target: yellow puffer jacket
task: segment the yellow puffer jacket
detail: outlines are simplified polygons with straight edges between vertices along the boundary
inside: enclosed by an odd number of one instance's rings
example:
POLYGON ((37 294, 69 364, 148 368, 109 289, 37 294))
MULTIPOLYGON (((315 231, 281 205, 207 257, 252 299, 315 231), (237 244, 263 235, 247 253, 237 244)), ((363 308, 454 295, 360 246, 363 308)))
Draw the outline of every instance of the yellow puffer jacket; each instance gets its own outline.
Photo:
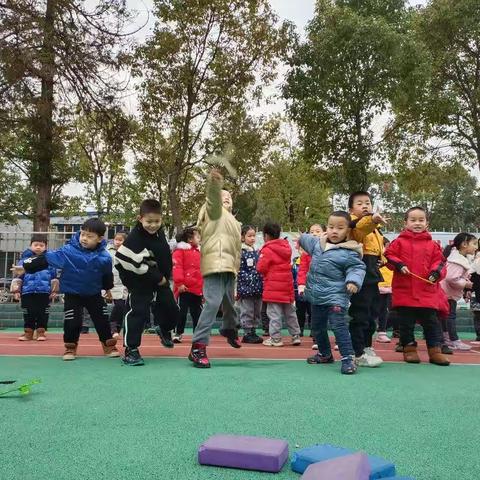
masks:
POLYGON ((217 273, 230 272, 236 275, 240 269, 241 247, 241 225, 229 211, 223 207, 221 193, 222 181, 209 179, 207 186, 207 197, 206 202, 202 207, 199 214, 197 225, 200 231, 202 237, 201 256, 201 271, 203 276, 217 273))
POLYGON ((363 249, 364 255, 372 255, 380 257, 383 257, 384 249, 383 237, 378 230, 379 225, 374 223, 370 214, 360 219, 354 215, 351 215, 352 221, 356 222, 355 228, 351 231, 351 237, 359 243, 363 243, 363 249))
POLYGON ((385 266, 380 269, 380 272, 383 278, 383 282, 379 282, 379 284, 378 285, 381 293, 391 293, 391 288, 393 277, 393 270, 391 270, 385 266))

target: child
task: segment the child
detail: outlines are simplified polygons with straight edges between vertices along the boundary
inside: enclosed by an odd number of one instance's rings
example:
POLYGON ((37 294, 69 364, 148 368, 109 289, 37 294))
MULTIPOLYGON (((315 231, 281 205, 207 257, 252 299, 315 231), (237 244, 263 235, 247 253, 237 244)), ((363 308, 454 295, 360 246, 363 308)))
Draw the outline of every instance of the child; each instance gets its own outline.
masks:
POLYGON ((447 259, 447 270, 446 277, 440 283, 441 287, 447 295, 450 307, 450 312, 446 321, 445 342, 447 346, 454 350, 460 350, 467 351, 471 349, 471 346, 464 343, 458 337, 456 325, 456 318, 457 302, 463 297, 464 289, 471 289, 473 285, 470 280, 470 276, 472 272, 471 264, 466 255, 474 255, 477 248, 478 242, 475 236, 468 233, 460 233, 453 239, 453 244, 446 247, 444 255, 447 259))
MULTIPOLYGON (((50 301, 55 297, 58 290, 58 283, 56 271, 53 267, 48 267, 35 273, 27 273, 20 278, 13 280, 11 290, 14 295, 15 301, 21 299, 21 305, 23 310, 24 324, 24 334, 17 340, 24 341, 28 341, 33 340, 35 329, 37 334, 37 341, 45 341, 46 337, 45 332, 48 325, 50 301)), ((30 248, 23 252, 19 265, 23 265, 24 261, 28 258, 37 257, 45 253, 47 246, 47 235, 35 234, 31 237, 30 248)))
POLYGON ((269 329, 270 337, 262 343, 267 346, 280 347, 284 345, 281 338, 282 318, 285 318, 288 330, 292 338, 291 345, 301 345, 300 329, 293 304, 294 298, 293 278, 291 271, 291 263, 292 251, 288 240, 280 239, 281 227, 274 223, 267 223, 263 229, 265 243, 260 252, 260 256, 257 265, 257 270, 262 274, 264 285, 262 300, 267 303, 267 313, 269 320, 269 329))
POLYGON ((366 266, 366 273, 362 288, 358 293, 352 295, 349 313, 351 317, 350 330, 357 365, 367 367, 378 367, 383 361, 376 353, 372 347, 372 337, 376 330, 376 320, 378 316, 378 309, 380 302, 380 295, 378 283, 383 280, 378 267, 383 262, 383 237, 378 228, 379 224, 387 222, 379 213, 373 214, 372 198, 368 192, 359 191, 351 194, 348 201, 349 211, 353 220, 351 236, 355 240, 363 245, 363 260, 366 266))
POLYGON ((480 239, 477 247, 477 252, 472 265, 473 272, 471 277, 472 285, 473 295, 470 302, 470 307, 473 314, 474 320, 474 327, 476 336, 475 340, 470 343, 476 346, 480 345, 480 239))
POLYGON ((255 228, 249 225, 242 226, 242 248, 240 268, 237 281, 237 293, 240 309, 240 321, 245 333, 242 340, 242 343, 258 344, 263 342, 262 338, 257 335, 256 330, 260 325, 261 318, 263 283, 262 278, 256 268, 259 256, 259 252, 255 249, 256 233, 255 228))
MULTIPOLYGON (((378 316, 378 328, 376 341, 380 343, 390 343, 391 339, 387 336, 387 331, 389 316, 391 309, 391 295, 392 289, 391 284, 393 277, 393 271, 384 266, 379 270, 384 280, 378 283, 380 295, 379 313, 378 316)), ((390 243, 389 239, 384 238, 384 248, 386 249, 390 243)))
POLYGON ((161 205, 157 200, 148 199, 141 202, 136 224, 116 253, 115 260, 115 265, 118 270, 123 284, 127 287, 129 294, 127 301, 127 311, 125 318, 124 336, 125 354, 122 360, 125 365, 136 366, 145 365, 138 349, 141 343, 141 339, 145 324, 152 311, 160 340, 163 346, 167 348, 173 348, 171 330, 177 325, 179 313, 169 282, 172 270, 172 260, 169 247, 162 229, 162 222, 161 205))
POLYGON ((103 347, 104 354, 109 357, 118 357, 119 353, 115 345, 117 340, 112 338, 105 301, 102 295, 102 290, 109 291, 113 286, 113 278, 111 257, 106 250, 106 242, 104 236, 106 229, 105 225, 99 218, 90 218, 83 223, 80 232, 76 233, 66 245, 55 251, 47 251, 42 255, 25 259, 23 267, 15 267, 11 269, 17 274, 34 273, 45 269, 49 266, 62 270, 60 278, 60 292, 64 294, 64 334, 65 352, 62 359, 68 361, 75 360, 83 317, 84 306, 89 313, 103 347))
MULTIPOLYGON (((126 308, 126 300, 128 296, 128 293, 121 280, 118 270, 113 265, 114 286, 111 290, 107 299, 113 302, 113 307, 109 319, 113 338, 118 338, 120 330, 122 329, 126 308)), ((127 232, 120 231, 115 234, 113 241, 113 244, 109 245, 107 249, 112 258, 113 263, 117 251, 124 242, 127 236, 127 232)))
POLYGON ((420 359, 417 353, 417 345, 414 335, 414 328, 417 321, 422 325, 427 346, 430 363, 442 366, 448 366, 449 362, 441 352, 441 328, 437 317, 441 306, 440 284, 437 282, 445 276, 444 259, 440 246, 435 242, 427 231, 428 225, 425 210, 421 207, 412 207, 405 213, 405 227, 397 239, 392 242, 386 252, 389 267, 394 270, 392 285, 392 307, 398 310, 400 325, 400 343, 403 347, 403 355, 406 363, 419 363, 420 359))
POLYGON ((328 220, 326 234, 320 238, 305 234, 300 237, 300 244, 312 257, 305 293, 311 304, 312 314, 312 327, 314 338, 320 351, 306 361, 311 364, 322 364, 334 362, 327 331, 328 323, 333 329, 338 347, 342 357, 341 374, 355 374, 356 368, 353 358, 354 353, 350 336, 346 314, 350 296, 360 290, 365 274, 366 268, 361 259, 362 255, 362 247, 355 240, 348 241, 351 218, 347 212, 338 211, 331 214, 328 220))
POLYGON ((201 270, 204 281, 203 291, 205 300, 204 306, 192 339, 192 347, 188 358, 197 368, 210 368, 210 363, 207 356, 206 349, 209 342, 210 333, 221 305, 222 311, 223 328, 219 330, 233 348, 241 348, 236 329, 237 323, 237 314, 234 306, 235 296, 235 278, 240 266, 241 242, 241 226, 232 214, 233 203, 230 193, 222 189, 223 177, 217 170, 211 170, 207 184, 207 198, 199 213, 197 225, 202 236, 201 265, 201 270))
POLYGON ((200 241, 200 235, 198 229, 189 227, 184 229, 177 239, 177 243, 172 256, 173 264, 174 295, 178 302, 180 310, 180 317, 173 340, 176 343, 181 343, 185 327, 188 312, 190 312, 193 324, 193 330, 195 331, 202 309, 203 295, 202 297, 203 281, 200 268, 200 261, 201 255, 199 247, 200 241))
POLYGON ((302 259, 305 255, 311 258, 298 244, 297 249, 300 255, 295 257, 292 262, 292 274, 294 283, 295 303, 296 314, 300 329, 300 337, 304 337, 304 329, 307 322, 307 314, 310 319, 311 313, 310 304, 306 301, 304 293, 304 284, 300 294, 298 282, 298 277, 300 269, 302 259))

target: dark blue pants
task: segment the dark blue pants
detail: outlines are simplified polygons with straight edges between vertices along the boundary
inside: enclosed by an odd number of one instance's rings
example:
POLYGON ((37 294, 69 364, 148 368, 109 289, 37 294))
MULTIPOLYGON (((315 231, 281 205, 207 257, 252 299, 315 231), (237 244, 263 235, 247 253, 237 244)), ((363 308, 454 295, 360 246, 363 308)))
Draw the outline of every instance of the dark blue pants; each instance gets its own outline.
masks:
POLYGON ((345 308, 339 306, 325 305, 317 305, 311 304, 311 324, 314 339, 318 346, 320 353, 324 356, 331 356, 331 348, 327 330, 329 325, 333 332, 342 357, 353 355, 353 350, 345 308))

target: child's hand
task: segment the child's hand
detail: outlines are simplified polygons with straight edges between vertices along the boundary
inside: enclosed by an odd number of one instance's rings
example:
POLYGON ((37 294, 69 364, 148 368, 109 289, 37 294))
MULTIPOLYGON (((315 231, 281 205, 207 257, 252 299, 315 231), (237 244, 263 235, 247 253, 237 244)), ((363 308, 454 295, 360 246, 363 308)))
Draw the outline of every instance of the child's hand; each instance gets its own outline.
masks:
POLYGON ((430 282, 434 283, 440 278, 440 274, 438 271, 434 270, 429 274, 428 279, 430 282))
POLYGON ((161 281, 157 284, 160 286, 164 286, 168 284, 168 282, 166 278, 164 276, 161 281))
POLYGON ((188 290, 186 286, 182 284, 178 288, 178 292, 180 293, 184 293, 188 291, 186 290, 188 290))
POLYGON ((358 292, 358 288, 355 284, 351 283, 348 283, 346 286, 347 292, 351 294, 354 294, 358 292))
POLYGON ((210 176, 211 180, 218 182, 223 182, 223 177, 219 170, 215 169, 212 169, 210 172, 210 176))
POLYGON ((111 290, 107 290, 105 293, 105 298, 107 302, 112 302, 113 298, 112 295, 111 290))
POLYGON ((407 266, 403 266, 400 270, 400 271, 402 274, 407 275, 411 273, 408 268, 407 266))
POLYGON ((57 296, 57 292, 53 292, 49 295, 49 298, 52 302, 57 296))
POLYGON ((304 296, 305 289, 305 285, 299 285, 298 288, 298 293, 300 296, 304 296))
POLYGON ((465 288, 467 289, 471 289, 473 287, 473 283, 469 280, 467 280, 465 284, 465 288))
POLYGON ((377 212, 372 215, 372 221, 376 224, 387 224, 390 219, 391 218, 385 217, 384 218, 380 212, 377 212))
POLYGON ((21 266, 12 265, 11 272, 16 276, 20 276, 25 274, 25 269, 21 266))
POLYGON ((13 297, 14 301, 19 302, 21 297, 21 293, 19 292, 15 292, 14 294, 13 292, 13 297))

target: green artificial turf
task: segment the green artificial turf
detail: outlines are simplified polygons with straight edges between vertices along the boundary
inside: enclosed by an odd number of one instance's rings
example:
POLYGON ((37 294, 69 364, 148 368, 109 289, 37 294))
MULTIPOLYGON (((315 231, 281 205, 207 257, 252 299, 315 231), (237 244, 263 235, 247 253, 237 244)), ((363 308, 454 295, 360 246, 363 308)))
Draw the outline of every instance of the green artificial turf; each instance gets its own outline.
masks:
POLYGON ((279 475, 202 466, 197 465, 196 452, 201 442, 217 432, 286 438, 292 454, 298 447, 305 447, 317 443, 326 443, 363 450, 371 454, 382 456, 396 463, 399 474, 412 476, 418 480, 478 479, 480 464, 478 450, 480 443, 480 367, 470 366, 437 367, 428 365, 385 364, 379 369, 364 369, 352 377, 339 375, 339 365, 308 365, 302 361, 265 361, 213 360, 213 369, 200 371, 193 368, 187 360, 167 358, 147 359, 146 367, 123 367, 117 359, 83 358, 67 363, 52 357, 0 357, 0 380, 16 379, 20 382, 39 377, 43 383, 33 386, 31 395, 0 397, 1 426, 0 435, 0 480, 109 479, 113 480, 182 479, 197 480, 300 479, 287 464, 279 475))

